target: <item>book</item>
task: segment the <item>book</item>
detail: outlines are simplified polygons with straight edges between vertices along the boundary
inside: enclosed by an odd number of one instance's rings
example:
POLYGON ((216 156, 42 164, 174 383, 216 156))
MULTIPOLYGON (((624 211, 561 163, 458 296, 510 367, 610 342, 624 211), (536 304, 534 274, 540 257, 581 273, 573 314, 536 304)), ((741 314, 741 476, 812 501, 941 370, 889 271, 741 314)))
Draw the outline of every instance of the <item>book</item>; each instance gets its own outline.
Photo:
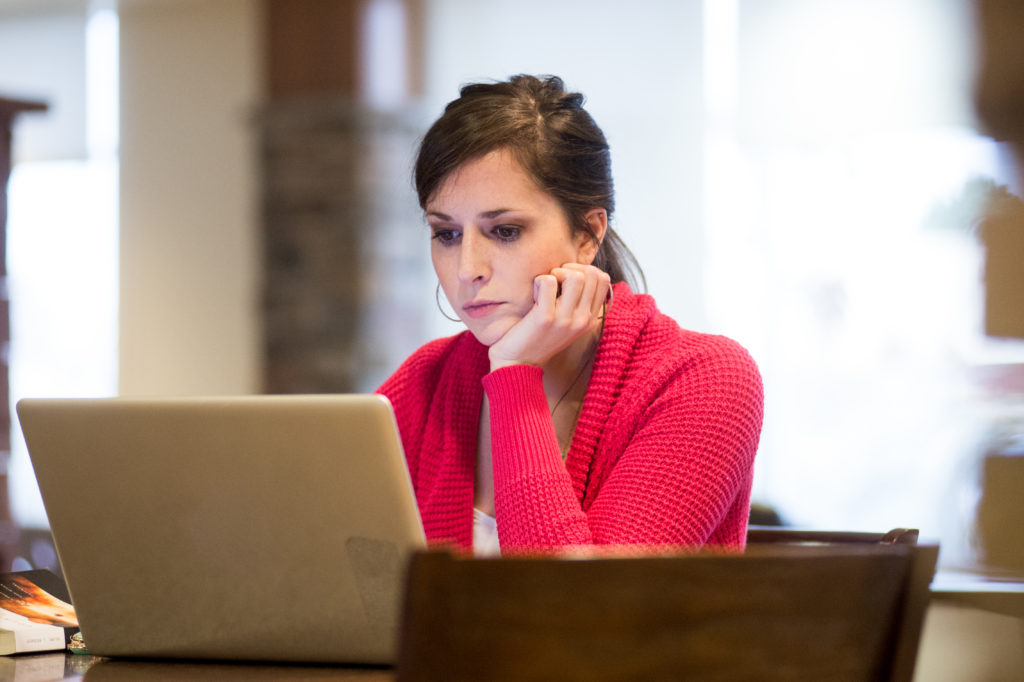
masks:
POLYGON ((0 573, 0 655, 57 650, 65 649, 70 641, 71 636, 78 632, 78 620, 62 580, 53 573, 43 570, 0 573))

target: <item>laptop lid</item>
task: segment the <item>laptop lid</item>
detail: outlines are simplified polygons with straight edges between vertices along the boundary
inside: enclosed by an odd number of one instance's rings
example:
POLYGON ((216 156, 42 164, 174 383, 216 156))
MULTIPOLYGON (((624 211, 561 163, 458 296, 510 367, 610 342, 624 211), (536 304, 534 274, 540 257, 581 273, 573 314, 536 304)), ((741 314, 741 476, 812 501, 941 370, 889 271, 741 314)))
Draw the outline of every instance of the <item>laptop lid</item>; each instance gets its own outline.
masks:
POLYGON ((87 647, 96 655, 321 662, 392 663, 396 655, 403 577, 409 553, 426 545, 390 402, 378 395, 327 395, 141 399, 24 399, 16 406, 61 562, 87 647))

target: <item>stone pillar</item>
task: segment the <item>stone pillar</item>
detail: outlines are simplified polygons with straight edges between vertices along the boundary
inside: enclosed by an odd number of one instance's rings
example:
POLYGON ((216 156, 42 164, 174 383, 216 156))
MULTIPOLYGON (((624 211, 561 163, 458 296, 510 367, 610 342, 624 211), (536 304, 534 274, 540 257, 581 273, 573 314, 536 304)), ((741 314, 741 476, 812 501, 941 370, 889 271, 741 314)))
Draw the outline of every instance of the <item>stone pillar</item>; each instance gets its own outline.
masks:
POLYGON ((420 254, 426 249, 427 239, 409 182, 409 161, 419 128, 407 113, 372 111, 348 98, 270 104, 263 118, 265 330, 268 392, 278 393, 371 391, 403 358, 396 354, 396 340, 418 335, 424 326, 421 299, 415 292, 424 276, 420 254))
MULTIPOLYGON (((400 341, 423 333, 425 313, 419 291, 428 279, 424 266, 427 237, 411 185, 410 172, 415 141, 423 130, 412 91, 419 79, 410 75, 404 88, 407 96, 385 105, 367 103, 366 73, 363 19, 371 0, 271 0, 268 7, 268 99, 260 120, 262 131, 264 249, 265 391, 272 393, 364 392, 374 389, 399 363, 408 349, 400 341)), ((406 47, 420 44, 411 38, 417 24, 407 20, 406 47)))

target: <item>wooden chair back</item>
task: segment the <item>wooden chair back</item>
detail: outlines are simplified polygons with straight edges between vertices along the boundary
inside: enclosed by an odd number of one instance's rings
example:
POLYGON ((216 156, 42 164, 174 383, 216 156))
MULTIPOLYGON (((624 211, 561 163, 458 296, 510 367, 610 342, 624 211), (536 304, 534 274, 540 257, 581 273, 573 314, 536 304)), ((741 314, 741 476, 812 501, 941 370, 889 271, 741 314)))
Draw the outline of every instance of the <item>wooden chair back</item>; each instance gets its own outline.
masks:
POLYGON ((747 533, 747 544, 779 543, 790 544, 901 544, 916 545, 919 538, 918 529, 896 528, 884 533, 851 531, 809 530, 770 526, 750 526, 747 533))
POLYGON ((784 527, 753 526, 748 529, 747 538, 748 547, 785 545, 814 546, 871 545, 900 545, 913 546, 910 569, 891 652, 888 676, 883 679, 909 682, 913 677, 925 616, 930 598, 930 584, 934 575, 938 552, 938 546, 918 546, 919 530, 910 528, 896 528, 884 533, 797 529, 784 527))
POLYGON ((853 543, 824 545, 752 544, 745 553, 701 553, 639 557, 470 559, 439 552, 421 552, 411 560, 403 617, 398 675, 399 680, 739 680, 894 680, 894 655, 907 613, 906 597, 916 581, 929 582, 928 557, 933 571, 936 552, 926 551, 918 567, 918 552, 929 548, 899 544, 853 543))

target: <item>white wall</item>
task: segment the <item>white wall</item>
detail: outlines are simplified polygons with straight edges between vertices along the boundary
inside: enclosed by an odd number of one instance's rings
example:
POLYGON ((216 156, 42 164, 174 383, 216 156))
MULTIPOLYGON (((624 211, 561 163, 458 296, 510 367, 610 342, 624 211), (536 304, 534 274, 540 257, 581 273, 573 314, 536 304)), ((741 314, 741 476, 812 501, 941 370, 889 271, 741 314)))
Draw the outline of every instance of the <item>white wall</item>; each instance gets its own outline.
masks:
POLYGON ((258 180, 255 114, 261 94, 259 0, 123 0, 119 3, 121 48, 120 357, 119 392, 125 395, 160 394, 233 394, 259 391, 258 180))

